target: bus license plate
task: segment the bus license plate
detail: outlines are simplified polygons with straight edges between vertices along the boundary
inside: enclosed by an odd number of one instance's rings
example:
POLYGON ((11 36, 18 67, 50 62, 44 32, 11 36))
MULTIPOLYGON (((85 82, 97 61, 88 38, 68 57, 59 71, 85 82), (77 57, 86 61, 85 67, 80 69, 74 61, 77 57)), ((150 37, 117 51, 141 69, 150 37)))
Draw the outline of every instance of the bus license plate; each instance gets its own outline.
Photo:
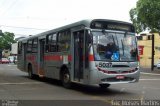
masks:
POLYGON ((116 79, 122 79, 126 78, 122 75, 118 75, 117 77, 116 75, 116 79))

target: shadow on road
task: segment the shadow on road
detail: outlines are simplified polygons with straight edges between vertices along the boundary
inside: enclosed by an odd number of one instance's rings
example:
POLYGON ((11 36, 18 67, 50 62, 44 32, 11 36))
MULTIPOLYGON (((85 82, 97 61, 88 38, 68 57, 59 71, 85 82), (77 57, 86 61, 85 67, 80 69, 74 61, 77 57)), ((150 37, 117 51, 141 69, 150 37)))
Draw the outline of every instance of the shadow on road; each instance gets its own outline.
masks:
MULTIPOLYGON (((95 96, 108 96, 106 95, 110 96, 123 95, 133 94, 132 93, 125 91, 121 92, 120 89, 118 89, 112 88, 112 84, 111 87, 105 89, 101 89, 99 86, 93 85, 87 85, 72 83, 72 87, 69 89, 66 90, 72 90, 80 92, 88 95, 95 96)), ((43 78, 35 77, 36 78, 30 80, 33 80, 43 82, 47 84, 53 85, 54 86, 63 87, 61 81, 53 79, 47 78, 43 78)), ((24 76, 27 78, 30 78, 26 76, 24 76)))

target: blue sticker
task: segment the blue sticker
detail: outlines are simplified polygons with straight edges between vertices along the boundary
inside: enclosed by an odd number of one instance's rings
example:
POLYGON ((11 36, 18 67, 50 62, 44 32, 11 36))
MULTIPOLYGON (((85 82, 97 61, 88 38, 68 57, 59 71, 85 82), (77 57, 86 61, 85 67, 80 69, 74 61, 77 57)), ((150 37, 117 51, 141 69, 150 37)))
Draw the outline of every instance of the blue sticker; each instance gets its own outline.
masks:
POLYGON ((113 60, 118 61, 119 59, 119 53, 113 53, 113 60))

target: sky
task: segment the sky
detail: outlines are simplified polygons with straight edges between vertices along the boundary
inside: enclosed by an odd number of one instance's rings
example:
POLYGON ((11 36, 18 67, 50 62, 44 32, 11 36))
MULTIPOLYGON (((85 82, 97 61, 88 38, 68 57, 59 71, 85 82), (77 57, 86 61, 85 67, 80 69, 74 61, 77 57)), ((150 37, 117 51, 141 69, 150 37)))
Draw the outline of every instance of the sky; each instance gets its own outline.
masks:
POLYGON ((33 35, 52 29, 72 23, 78 21, 85 19, 92 19, 96 18, 101 19, 107 19, 118 20, 122 21, 131 22, 130 20, 129 13, 130 9, 135 8, 136 6, 136 2, 139 0, 0 0, 0 30, 4 31, 13 32, 16 36, 17 37, 24 36, 33 35))

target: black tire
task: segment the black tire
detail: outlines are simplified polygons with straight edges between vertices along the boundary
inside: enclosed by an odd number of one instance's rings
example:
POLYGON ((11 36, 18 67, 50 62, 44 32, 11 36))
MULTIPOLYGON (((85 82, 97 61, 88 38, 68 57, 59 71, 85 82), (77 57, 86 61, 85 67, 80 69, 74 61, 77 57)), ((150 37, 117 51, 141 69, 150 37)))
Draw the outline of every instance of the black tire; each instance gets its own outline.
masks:
POLYGON ((109 87, 111 85, 109 84, 99 84, 100 88, 105 89, 109 87))
POLYGON ((71 84, 70 75, 68 71, 66 70, 65 69, 62 73, 62 78, 61 76, 62 80, 62 83, 65 88, 71 88, 71 84))
POLYGON ((28 67, 28 76, 30 79, 34 79, 35 75, 33 74, 32 67, 30 64, 28 67))

